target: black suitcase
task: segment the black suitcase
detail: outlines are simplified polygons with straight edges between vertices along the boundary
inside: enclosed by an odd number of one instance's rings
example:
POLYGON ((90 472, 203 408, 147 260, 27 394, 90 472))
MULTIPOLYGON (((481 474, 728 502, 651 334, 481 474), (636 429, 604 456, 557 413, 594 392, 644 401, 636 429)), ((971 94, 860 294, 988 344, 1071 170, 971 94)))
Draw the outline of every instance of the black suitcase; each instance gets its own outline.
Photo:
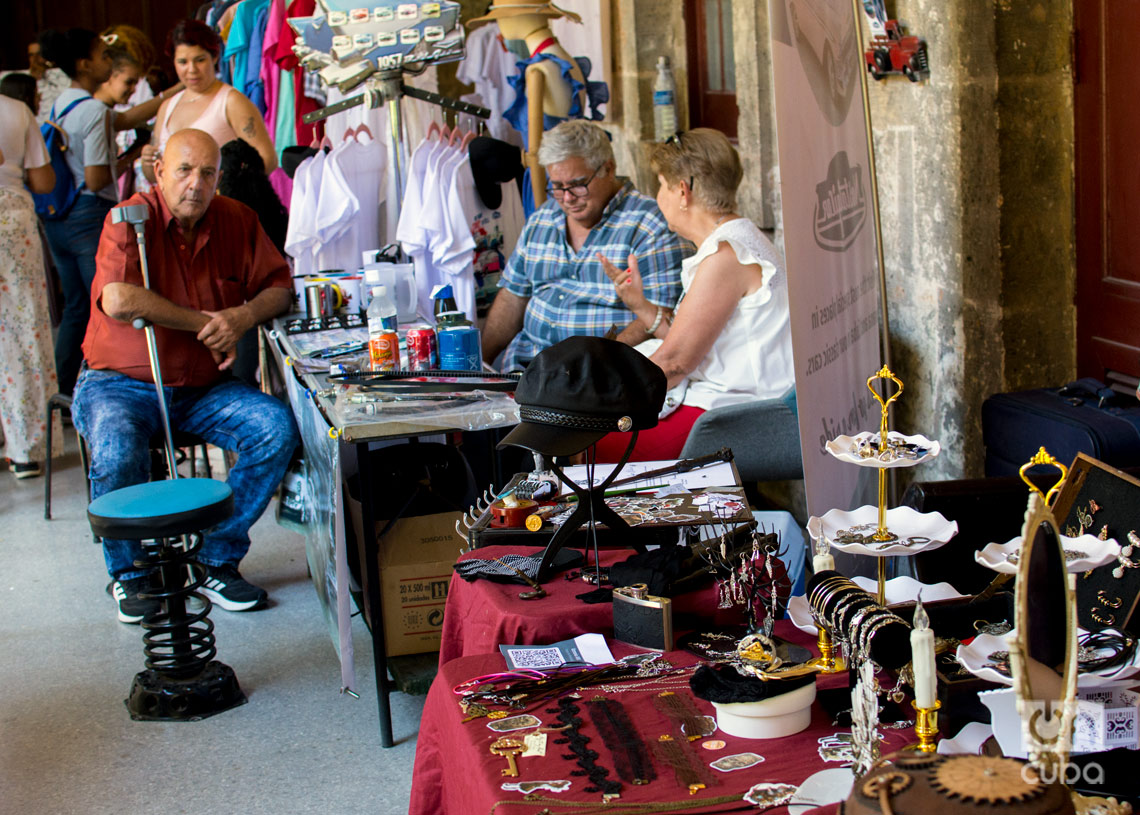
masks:
POLYGON ((1043 446, 1059 461, 1068 466, 1081 451, 1107 464, 1120 468, 1140 465, 1140 406, 1134 397, 1117 393, 1096 379, 1082 379, 1063 387, 994 395, 985 400, 982 409, 983 439, 986 450, 985 473, 988 477, 1014 475, 1043 446))

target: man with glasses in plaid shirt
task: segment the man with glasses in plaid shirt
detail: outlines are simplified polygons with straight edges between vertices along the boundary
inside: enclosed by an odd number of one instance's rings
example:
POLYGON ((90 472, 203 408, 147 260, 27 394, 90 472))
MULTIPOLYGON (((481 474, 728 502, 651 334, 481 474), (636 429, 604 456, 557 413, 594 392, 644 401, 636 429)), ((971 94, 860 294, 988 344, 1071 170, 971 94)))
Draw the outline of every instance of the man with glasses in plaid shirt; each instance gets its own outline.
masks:
POLYGON ((632 265, 631 254, 642 278, 646 296, 667 319, 681 292, 679 272, 682 259, 692 253, 692 248, 669 229, 654 200, 637 192, 628 180, 616 176, 616 164, 608 136, 599 126, 584 120, 568 120, 544 134, 538 157, 547 172, 549 199, 528 219, 515 251, 508 262, 483 331, 483 358, 492 365, 501 355, 500 371, 522 370, 542 350, 568 337, 583 335, 604 336, 614 330, 618 340, 634 346, 652 336, 621 301, 602 264, 601 257, 621 268, 632 265))

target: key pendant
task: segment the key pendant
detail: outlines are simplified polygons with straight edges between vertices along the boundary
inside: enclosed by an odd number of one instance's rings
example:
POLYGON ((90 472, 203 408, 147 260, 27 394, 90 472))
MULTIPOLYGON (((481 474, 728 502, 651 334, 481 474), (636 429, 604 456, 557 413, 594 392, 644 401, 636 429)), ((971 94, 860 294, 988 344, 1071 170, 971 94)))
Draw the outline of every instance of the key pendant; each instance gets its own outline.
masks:
POLYGON ((498 739, 490 745, 490 752, 495 755, 505 757, 508 763, 508 767, 500 770, 503 777, 518 777, 519 773, 516 761, 516 757, 524 751, 525 747, 521 740, 503 737, 498 739))

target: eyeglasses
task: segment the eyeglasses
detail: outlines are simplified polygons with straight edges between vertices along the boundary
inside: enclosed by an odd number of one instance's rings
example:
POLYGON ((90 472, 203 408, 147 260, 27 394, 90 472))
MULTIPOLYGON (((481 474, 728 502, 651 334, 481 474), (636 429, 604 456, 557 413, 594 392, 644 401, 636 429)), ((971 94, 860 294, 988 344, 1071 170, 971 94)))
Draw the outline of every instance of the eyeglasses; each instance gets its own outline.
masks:
POLYGON ((601 170, 603 167, 598 167, 587 179, 564 186, 556 186, 551 183, 547 187, 547 192, 557 200, 562 201, 567 194, 572 198, 578 198, 585 197, 588 193, 588 186, 601 170))
MULTIPOLYGON (((664 143, 666 145, 670 145, 674 144, 683 149, 682 139, 683 135, 683 131, 677 131, 666 139, 664 143)), ((695 180, 695 176, 690 176, 688 185, 690 192, 693 190, 695 180)))

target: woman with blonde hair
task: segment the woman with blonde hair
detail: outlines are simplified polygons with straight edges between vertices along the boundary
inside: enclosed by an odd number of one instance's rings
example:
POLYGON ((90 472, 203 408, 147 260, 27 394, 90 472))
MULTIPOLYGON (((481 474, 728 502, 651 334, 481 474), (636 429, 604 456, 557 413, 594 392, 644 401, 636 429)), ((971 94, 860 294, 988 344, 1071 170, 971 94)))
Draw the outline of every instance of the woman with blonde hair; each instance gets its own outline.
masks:
MULTIPOLYGON (((672 315, 645 299, 635 256, 631 255, 626 270, 602 260, 620 298, 642 323, 649 341, 639 346, 665 372, 672 395, 684 394, 678 407, 651 430, 642 432, 631 460, 676 459, 695 421, 706 409, 772 398, 794 399, 794 376, 785 270, 779 253, 754 223, 737 213, 736 193, 743 176, 739 155, 722 132, 701 128, 677 134, 655 148, 650 161, 661 185, 656 200, 671 229, 697 246, 697 253, 681 262, 683 294, 672 315)), ((612 434, 597 444, 600 461, 617 461, 625 447, 624 434, 612 434)))

